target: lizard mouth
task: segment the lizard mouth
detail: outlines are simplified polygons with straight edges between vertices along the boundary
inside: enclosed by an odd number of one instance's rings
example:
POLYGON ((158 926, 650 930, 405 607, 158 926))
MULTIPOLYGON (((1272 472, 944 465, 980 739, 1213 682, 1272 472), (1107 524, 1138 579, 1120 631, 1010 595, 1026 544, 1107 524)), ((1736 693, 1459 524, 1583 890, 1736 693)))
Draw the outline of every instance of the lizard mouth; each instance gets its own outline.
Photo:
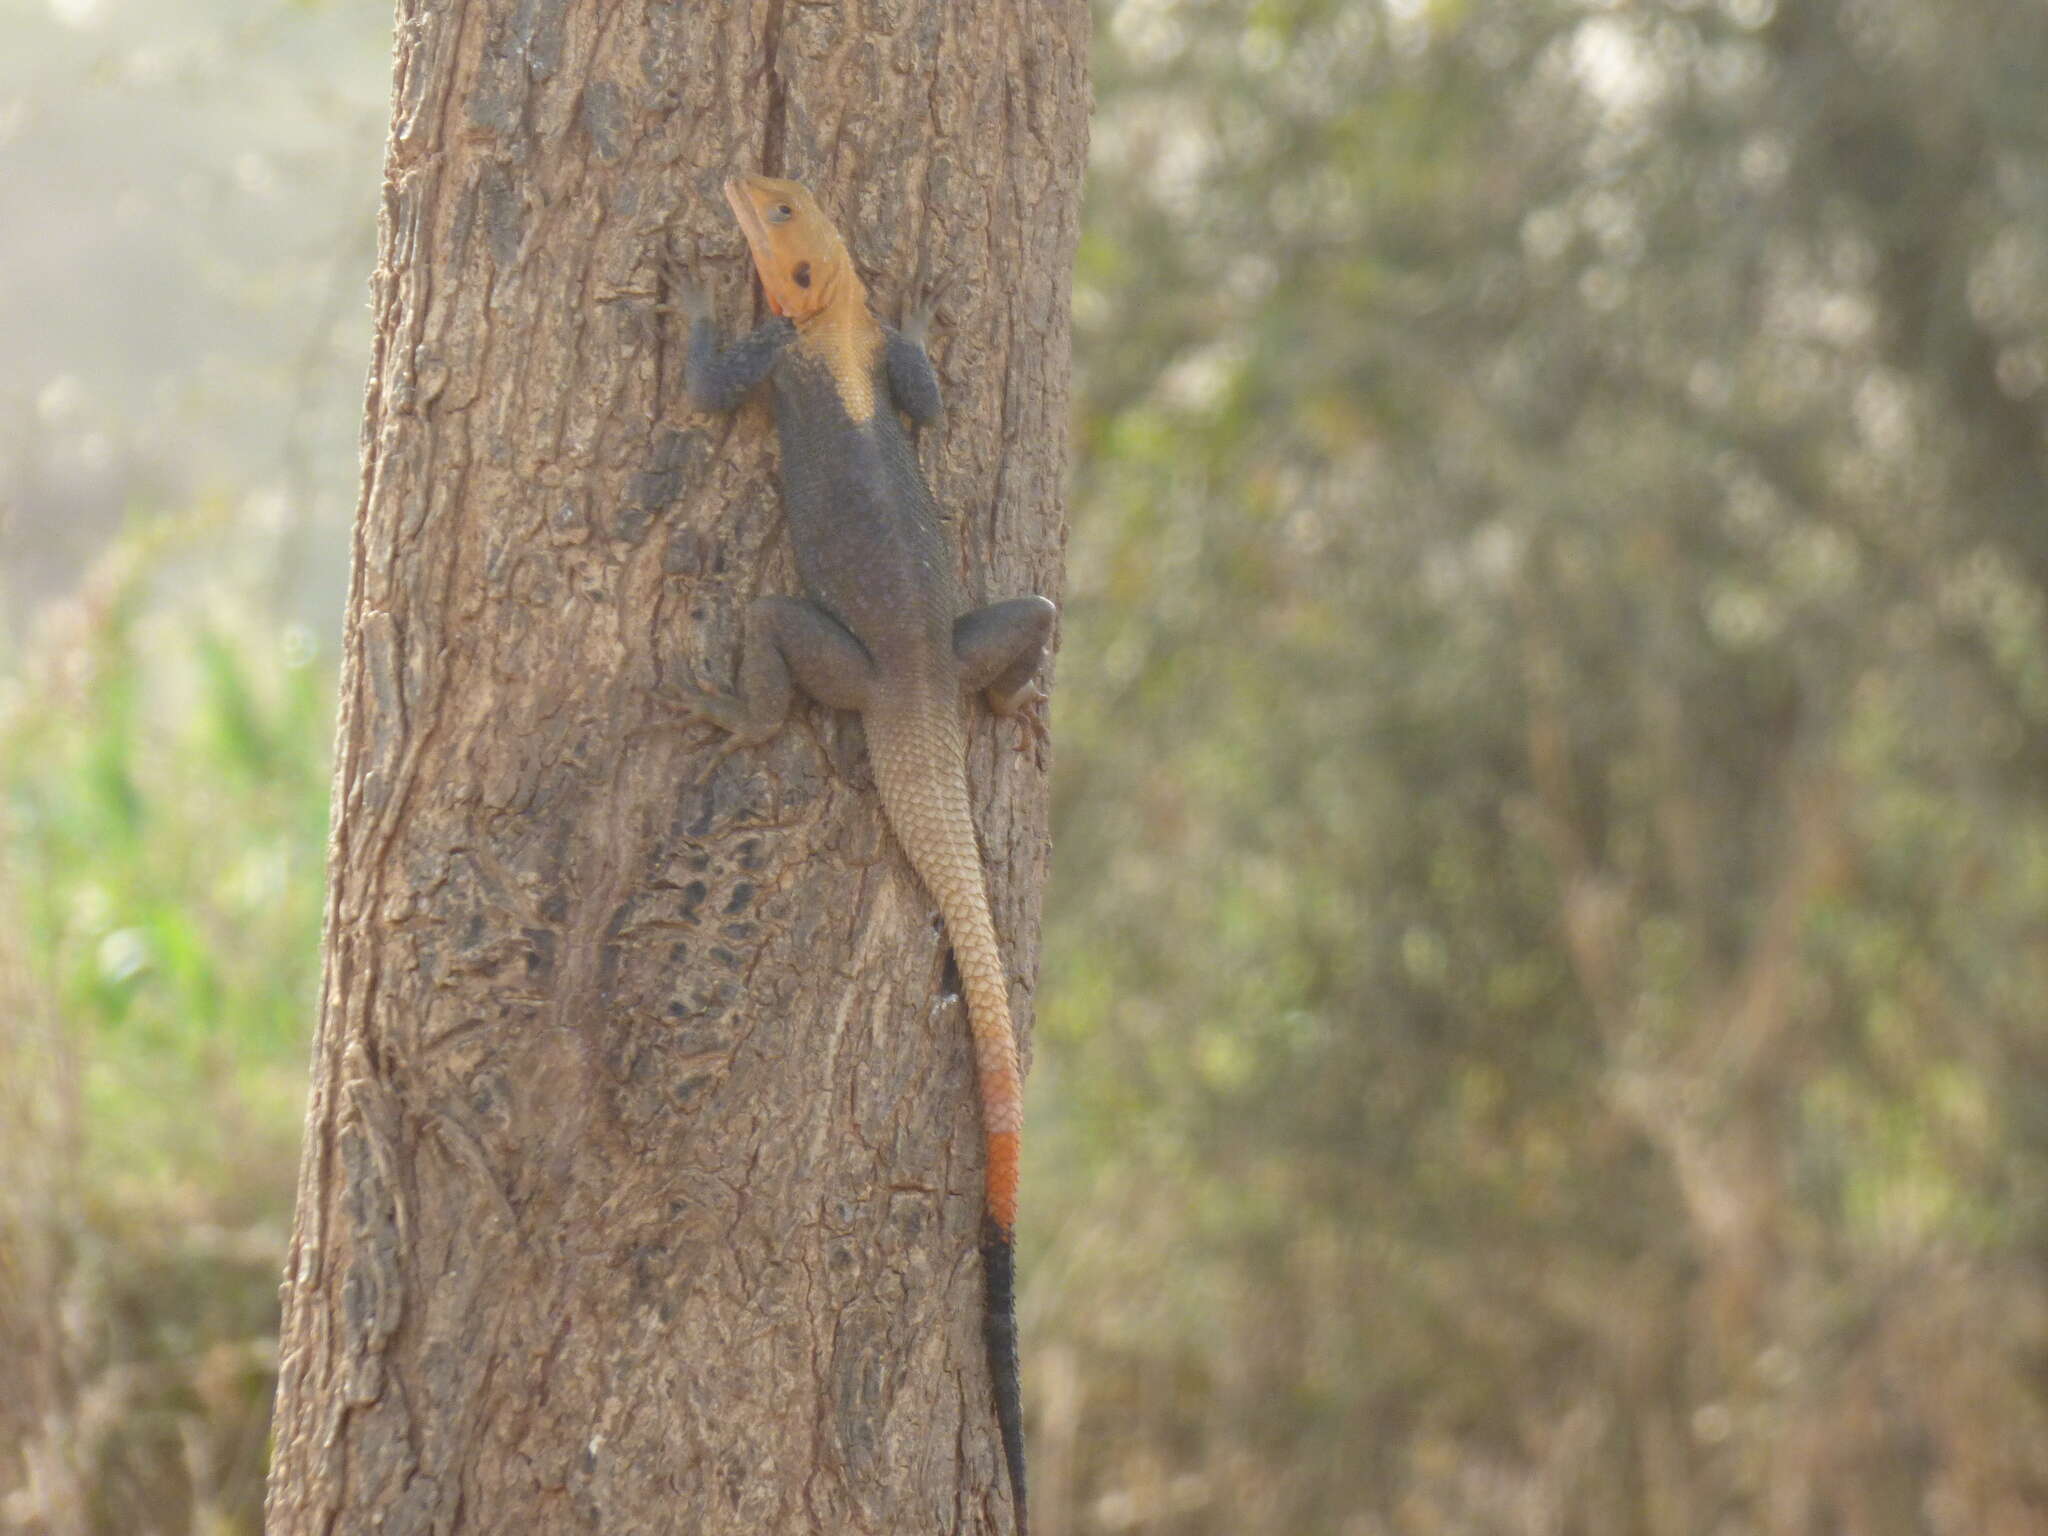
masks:
POLYGON ((727 179, 723 185, 723 192, 745 239, 771 308, 778 314, 786 313, 777 297, 777 285, 773 279, 772 249, 765 220, 750 194, 756 178, 741 176, 727 179))
POLYGON ((750 245, 754 244, 758 235, 765 233, 765 227, 748 194, 750 177, 732 177, 723 182, 723 191, 725 198, 750 245))

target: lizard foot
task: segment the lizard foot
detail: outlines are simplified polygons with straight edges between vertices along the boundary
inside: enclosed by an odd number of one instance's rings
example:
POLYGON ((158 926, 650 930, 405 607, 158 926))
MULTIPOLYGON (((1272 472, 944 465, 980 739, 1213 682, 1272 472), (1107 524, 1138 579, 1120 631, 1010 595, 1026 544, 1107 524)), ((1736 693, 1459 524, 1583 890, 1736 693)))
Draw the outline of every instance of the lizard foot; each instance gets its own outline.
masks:
POLYGON ((730 696, 684 686, 670 684, 659 687, 655 695, 658 702, 684 717, 685 722, 708 724, 718 729, 725 737, 715 748, 715 757, 722 758, 742 748, 760 745, 775 734, 773 729, 762 730, 752 723, 740 701, 730 696))
POLYGON ((672 241, 665 243, 659 263, 666 298, 657 308, 662 314, 681 314, 691 323, 712 318, 714 311, 712 290, 709 283, 697 276, 694 258, 684 253, 672 241))
POLYGON ((957 272, 935 281, 930 275, 929 250, 921 249, 917 268, 907 291, 911 297, 902 314, 899 329, 905 336, 922 344, 941 305, 950 294, 958 279, 957 272))
POLYGON ((1034 682, 1007 700, 992 704, 997 716, 1016 722, 1021 730, 1014 749, 1021 755, 1028 755, 1036 768, 1045 768, 1050 742, 1050 729, 1045 713, 1049 698, 1044 689, 1034 682))

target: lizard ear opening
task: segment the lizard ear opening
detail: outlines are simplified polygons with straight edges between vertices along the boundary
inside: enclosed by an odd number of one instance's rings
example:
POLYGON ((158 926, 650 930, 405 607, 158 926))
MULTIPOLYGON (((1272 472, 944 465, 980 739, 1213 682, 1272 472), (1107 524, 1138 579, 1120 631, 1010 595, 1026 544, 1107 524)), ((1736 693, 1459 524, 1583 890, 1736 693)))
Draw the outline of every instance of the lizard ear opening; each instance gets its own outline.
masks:
POLYGON ((799 288, 807 289, 811 286, 812 274, 810 262, 806 261, 797 264, 792 273, 792 278, 799 288))

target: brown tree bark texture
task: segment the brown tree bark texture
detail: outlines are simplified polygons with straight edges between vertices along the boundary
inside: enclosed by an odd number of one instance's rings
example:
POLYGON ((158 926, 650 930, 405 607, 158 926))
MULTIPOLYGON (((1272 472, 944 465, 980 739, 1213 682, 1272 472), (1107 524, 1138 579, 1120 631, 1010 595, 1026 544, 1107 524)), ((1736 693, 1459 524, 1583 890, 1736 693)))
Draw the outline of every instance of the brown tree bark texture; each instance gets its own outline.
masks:
MULTIPOLYGON (((955 283, 933 340, 950 410, 921 446, 973 594, 1058 593, 1067 433, 1068 305, 1087 115, 1086 6, 1074 0, 869 0, 615 6, 572 0, 401 3, 360 507, 345 636, 325 983, 285 1307, 269 1525, 271 1533, 1004 1531, 1011 1521, 980 1339, 979 1136, 966 1033, 933 909, 883 826, 856 721, 806 705, 770 746, 722 759, 654 699, 664 678, 729 687, 746 601, 797 589, 780 521, 765 407, 723 421, 692 415, 681 392, 681 324, 658 312, 665 241, 713 278, 728 331, 757 314, 743 246, 716 189, 742 169, 800 176, 836 215, 885 315, 900 303, 922 247, 955 283)), ((977 711, 970 769, 1020 1021, 1028 1021, 1047 842, 1045 776, 977 711)))

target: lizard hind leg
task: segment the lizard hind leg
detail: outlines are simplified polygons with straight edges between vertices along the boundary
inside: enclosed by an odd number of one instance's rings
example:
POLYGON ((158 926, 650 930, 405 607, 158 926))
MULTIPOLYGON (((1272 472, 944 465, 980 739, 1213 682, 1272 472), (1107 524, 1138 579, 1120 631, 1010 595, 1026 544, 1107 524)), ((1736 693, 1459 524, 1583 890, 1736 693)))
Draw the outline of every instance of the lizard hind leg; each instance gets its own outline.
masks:
POLYGON ((1054 604, 1040 595, 1001 601, 973 611, 954 621, 954 649, 965 689, 983 691, 992 710, 999 716, 1018 719, 1024 724, 1027 742, 1044 740, 1045 726, 1035 709, 1047 697, 1037 682, 1057 614, 1054 604))
POLYGON ((855 710, 866 708, 875 667, 862 644, 827 608, 803 598, 766 598, 755 601, 748 612, 735 694, 724 695, 695 690, 670 690, 669 701, 688 715, 708 721, 731 734, 727 749, 757 745, 774 736, 785 722, 798 689, 831 708, 855 710))
POLYGON ((998 602, 975 610, 955 620, 953 642, 965 689, 986 691, 991 708, 1000 714, 1011 714, 1031 703, 1036 675, 1042 667, 1057 611, 1049 599, 1035 595, 998 602))

